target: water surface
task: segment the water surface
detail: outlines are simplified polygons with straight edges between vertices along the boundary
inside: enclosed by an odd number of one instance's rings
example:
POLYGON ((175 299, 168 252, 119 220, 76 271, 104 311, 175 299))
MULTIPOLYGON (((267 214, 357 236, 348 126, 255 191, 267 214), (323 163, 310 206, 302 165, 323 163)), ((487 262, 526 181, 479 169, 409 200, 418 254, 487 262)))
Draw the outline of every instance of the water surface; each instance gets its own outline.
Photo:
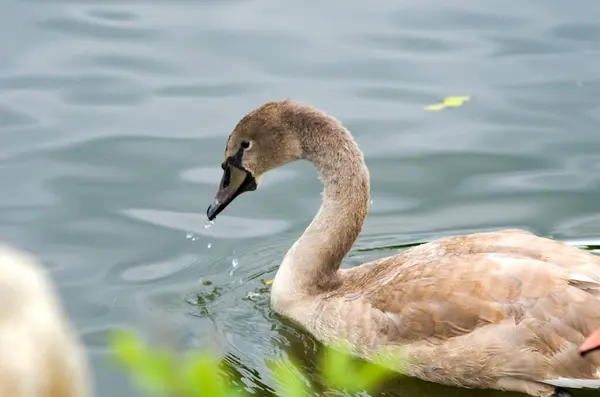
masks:
MULTIPOLYGON (((286 2, 272 0, 236 1, 5 1, 0 18, 0 237, 37 254, 47 265, 91 354, 99 397, 138 396, 125 377, 113 368, 105 350, 107 333, 121 326, 135 327, 150 337, 157 324, 169 326, 184 350, 214 345, 227 354, 230 372, 260 395, 273 386, 264 362, 268 355, 296 354, 308 370, 314 367, 317 346, 310 337, 273 314, 268 306, 268 289, 260 280, 273 277, 282 256, 311 220, 318 208, 320 185, 310 164, 295 164, 268 174, 259 191, 242 196, 207 230, 204 213, 216 190, 226 137, 242 115, 266 100, 292 98, 319 106, 342 120, 359 142, 371 172, 373 204, 360 239, 343 264, 348 267, 401 250, 371 250, 378 247, 412 243, 462 233, 514 226, 567 241, 600 241, 600 136, 599 132, 600 3, 550 0, 522 2, 461 0, 450 3, 439 0, 360 2, 355 0, 286 2), (471 101, 461 108, 432 113, 422 108, 449 95, 471 95, 471 101)), ((385 396, 491 395, 495 393, 454 389, 406 379, 385 387, 385 396)))

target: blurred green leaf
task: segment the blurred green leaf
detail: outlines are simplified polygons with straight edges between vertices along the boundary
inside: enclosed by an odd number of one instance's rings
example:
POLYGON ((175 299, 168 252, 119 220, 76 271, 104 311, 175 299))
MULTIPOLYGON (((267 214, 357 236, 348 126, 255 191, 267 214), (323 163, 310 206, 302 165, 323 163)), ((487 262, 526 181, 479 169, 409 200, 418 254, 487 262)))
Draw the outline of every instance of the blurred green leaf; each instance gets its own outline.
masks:
MULTIPOLYGON (((220 372, 220 361, 218 356, 206 351, 198 351, 181 358, 174 351, 164 348, 153 348, 145 345, 135 333, 127 331, 119 331, 112 334, 110 340, 110 347, 118 363, 128 371, 135 382, 146 394, 167 397, 248 397, 248 392, 235 388, 220 372)), ((332 347, 326 348, 323 353, 320 366, 325 387, 352 392, 363 391, 372 392, 390 375, 395 373, 390 368, 400 368, 402 360, 396 351, 374 356, 374 363, 353 358, 351 347, 348 343, 337 343, 332 347)), ((314 394, 309 382, 293 359, 267 359, 267 364, 272 371, 278 395, 285 397, 302 397, 314 394)))
POLYGON ((352 364, 352 358, 350 355, 350 346, 339 341, 334 347, 325 350, 321 360, 321 369, 324 381, 329 387, 341 389, 352 389, 353 387, 354 378, 352 364))
POLYGON ((173 370, 175 365, 173 354, 165 350, 150 350, 144 345, 137 335, 129 331, 118 331, 111 336, 110 344, 118 362, 133 373, 135 382, 145 391, 149 393, 160 395, 168 393, 172 391, 174 382, 173 370))
POLYGON ((379 365, 368 362, 366 362, 358 372, 356 378, 358 381, 355 390, 366 390, 372 392, 378 386, 385 382, 388 377, 394 373, 386 368, 379 365))
POLYGON ((331 387, 354 392, 363 390, 367 391, 371 391, 388 377, 394 373, 390 368, 380 364, 394 365, 394 363, 385 362, 391 357, 387 355, 378 356, 379 363, 371 362, 363 360, 359 360, 352 355, 350 345, 343 343, 336 343, 334 348, 326 349, 322 358, 322 372, 325 382, 331 387))
POLYGON ((139 363, 142 358, 143 360, 144 349, 139 339, 135 333, 129 331, 119 330, 114 332, 110 335, 109 344, 112 351, 118 361, 127 366, 134 366, 139 363))
POLYGON ((310 396, 309 389, 306 381, 302 375, 297 364, 292 360, 287 361, 280 359, 275 361, 269 360, 267 363, 273 372, 274 379, 277 384, 278 394, 282 396, 291 397, 301 397, 310 396))
POLYGON ((225 397, 230 395, 230 392, 221 378, 219 372, 219 360, 209 353, 193 354, 187 358, 184 368, 184 382, 187 386, 187 390, 191 395, 199 397, 225 397))

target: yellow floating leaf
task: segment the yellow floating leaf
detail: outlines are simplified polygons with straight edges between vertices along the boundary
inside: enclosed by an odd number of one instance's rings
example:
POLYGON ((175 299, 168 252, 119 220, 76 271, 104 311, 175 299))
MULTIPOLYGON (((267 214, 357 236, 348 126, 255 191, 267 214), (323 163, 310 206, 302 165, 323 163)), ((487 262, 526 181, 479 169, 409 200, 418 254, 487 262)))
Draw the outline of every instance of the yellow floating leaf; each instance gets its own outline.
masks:
POLYGON ((444 102, 425 106, 425 110, 431 110, 436 111, 441 110, 447 107, 460 107, 466 102, 470 100, 470 96, 457 96, 453 97, 447 97, 442 101, 444 102))
POLYGON ((262 280, 263 283, 267 285, 271 285, 273 282, 273 280, 262 280))
POLYGON ((435 111, 440 110, 445 108, 447 106, 443 103, 439 103, 437 104, 429 105, 424 108, 427 110, 431 110, 435 111))
POLYGON ((444 103, 448 106, 455 107, 461 106, 466 102, 470 100, 470 97, 466 96, 458 96, 456 97, 448 97, 444 99, 444 103))

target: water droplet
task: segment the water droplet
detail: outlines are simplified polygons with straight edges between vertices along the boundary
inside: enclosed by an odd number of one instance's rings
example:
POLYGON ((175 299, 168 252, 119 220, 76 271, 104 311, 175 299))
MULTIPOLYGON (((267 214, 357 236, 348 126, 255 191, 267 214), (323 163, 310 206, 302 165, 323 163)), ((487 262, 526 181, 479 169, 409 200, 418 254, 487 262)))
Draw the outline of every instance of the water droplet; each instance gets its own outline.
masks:
POLYGON ((233 276, 234 273, 236 268, 238 267, 239 263, 237 259, 235 258, 233 258, 231 264, 232 262, 232 268, 229 272, 229 276, 233 276))
POLYGON ((192 232, 188 232, 186 235, 186 239, 190 239, 190 240, 194 241, 198 240, 198 236, 197 236, 192 232))
POLYGON ((208 249, 210 249, 212 245, 212 243, 208 243, 207 246, 208 249))
POLYGON ((209 221, 205 224, 204 228, 207 229, 211 227, 214 223, 214 219, 213 221, 209 221))

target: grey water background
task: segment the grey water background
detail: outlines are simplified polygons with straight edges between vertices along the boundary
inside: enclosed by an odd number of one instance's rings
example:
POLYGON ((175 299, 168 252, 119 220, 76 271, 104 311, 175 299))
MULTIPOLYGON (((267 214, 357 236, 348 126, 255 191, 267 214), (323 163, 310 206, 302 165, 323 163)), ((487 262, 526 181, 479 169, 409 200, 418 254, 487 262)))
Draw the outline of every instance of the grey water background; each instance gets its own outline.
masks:
MULTIPOLYGON (((103 397, 139 396, 125 376, 113 367, 105 347, 109 331, 132 326, 151 339, 164 328, 186 350, 211 346, 224 352, 229 371, 251 390, 265 394, 273 385, 264 359, 296 353, 308 371, 315 362, 315 342, 306 334, 271 313, 268 302, 268 288, 260 280, 272 278, 283 255, 312 219, 319 205, 320 182, 310 164, 294 164, 268 174, 257 192, 244 194, 208 229, 204 213, 216 190, 226 138, 241 116, 264 101, 289 97, 319 106, 342 120, 359 142, 371 172, 373 206, 355 248, 343 263, 348 267, 398 251, 377 249, 474 231, 518 227, 566 241, 596 243, 600 240, 600 3, 589 1, 412 0, 369 2, 351 0, 286 2, 273 0, 233 1, 60 1, 4 0, 0 20, 0 238, 34 253, 44 261, 58 286, 67 311, 86 343, 94 370, 96 395, 103 397), (434 112, 422 108, 452 95, 472 96, 463 107, 434 112)), ((421 396, 494 394, 448 388, 405 379, 385 388, 383 395, 421 396)))

